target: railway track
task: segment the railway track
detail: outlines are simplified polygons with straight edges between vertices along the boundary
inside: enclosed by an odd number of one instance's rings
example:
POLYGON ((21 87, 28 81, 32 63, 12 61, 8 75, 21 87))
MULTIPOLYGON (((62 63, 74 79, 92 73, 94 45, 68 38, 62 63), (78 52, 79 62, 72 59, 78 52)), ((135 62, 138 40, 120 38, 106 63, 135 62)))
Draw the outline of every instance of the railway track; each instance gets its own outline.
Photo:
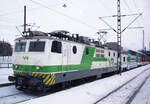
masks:
MULTIPOLYGON (((0 104, 15 104, 27 101, 33 99, 43 96, 48 95, 46 94, 50 94, 56 92, 58 91, 48 92, 44 94, 40 94, 34 95, 36 94, 27 93, 23 91, 19 91, 14 87, 16 86, 10 85, 8 86, 4 86, 0 87, 0 93, 1 91, 0 100, 0 104), (7 92, 4 92, 5 91, 7 92), (5 94, 2 94, 3 93, 5 94)), ((104 104, 104 103, 107 98, 110 97, 118 91, 119 91, 127 85, 136 79, 143 74, 149 72, 150 74, 150 70, 149 70, 150 68, 148 68, 146 69, 133 78, 122 85, 109 93, 105 96, 96 101, 94 104, 104 104)), ((149 73, 142 83, 136 90, 129 99, 126 100, 126 103, 123 104, 130 104, 136 95, 139 90, 146 81, 150 75, 149 73)), ((110 103, 105 103, 105 104, 109 104, 110 103)))
POLYGON ((10 86, 6 86, 0 87, 0 93, 1 91, 0 98, 0 104, 16 104, 20 103, 33 99, 41 97, 47 95, 57 92, 58 91, 53 90, 55 91, 49 91, 44 93, 31 91, 20 91, 16 89, 14 85, 8 85, 10 86))
POLYGON ((39 97, 39 96, 32 94, 26 93, 22 91, 17 91, 19 90, 15 89, 15 86, 11 85, 13 86, 9 86, 5 87, 7 86, 3 87, 0 87, 0 93, 1 91, 0 100, 0 104, 15 104, 26 101, 32 99, 39 97))
POLYGON ((96 104, 130 104, 140 89, 144 84, 150 76, 150 68, 147 68, 136 76, 134 77, 130 80, 125 83, 112 91, 106 95, 95 102, 93 103, 96 104), (142 82, 139 82, 139 79, 143 78, 141 79, 143 79, 142 82), (133 82, 134 83, 138 84, 135 86, 133 86, 133 82), (129 90, 128 94, 127 91, 127 90, 129 90))
POLYGON ((6 96, 0 98, 0 104, 16 104, 27 101, 32 99, 37 98, 37 97, 26 95, 28 94, 21 93, 17 93, 15 94, 14 94, 6 96), (9 99, 10 99, 10 100, 9 101, 9 99))
POLYGON ((150 73, 141 84, 137 89, 127 101, 126 104, 131 104, 133 100, 136 96, 140 90, 150 77, 150 73))
POLYGON ((3 83, 5 84, 0 84, 0 89, 2 87, 14 85, 14 83, 3 83))

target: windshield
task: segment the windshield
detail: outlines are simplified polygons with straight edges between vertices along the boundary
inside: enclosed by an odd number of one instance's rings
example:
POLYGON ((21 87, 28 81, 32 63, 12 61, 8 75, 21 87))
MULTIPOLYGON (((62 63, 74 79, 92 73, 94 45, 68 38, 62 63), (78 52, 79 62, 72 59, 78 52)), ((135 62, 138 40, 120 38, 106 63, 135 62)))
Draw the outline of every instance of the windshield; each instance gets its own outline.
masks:
POLYGON ((15 52, 25 52, 26 46, 26 42, 16 42, 15 47, 15 52))
POLYGON ((40 41, 34 41, 36 42, 30 42, 29 48, 29 52, 43 52, 45 47, 45 42, 43 41, 38 42, 40 41))

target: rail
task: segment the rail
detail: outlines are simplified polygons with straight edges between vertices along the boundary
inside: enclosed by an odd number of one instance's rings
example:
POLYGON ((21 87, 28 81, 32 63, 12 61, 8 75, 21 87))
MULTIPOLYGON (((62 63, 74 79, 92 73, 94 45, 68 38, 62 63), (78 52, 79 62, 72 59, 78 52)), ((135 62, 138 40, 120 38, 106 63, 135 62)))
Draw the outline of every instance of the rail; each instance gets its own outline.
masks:
MULTIPOLYGON (((101 98, 95 102, 93 103, 96 104, 102 104, 99 102, 101 102, 105 100, 110 96, 114 94, 118 91, 124 87, 128 84, 130 83, 144 73, 150 69, 150 68, 148 68, 146 69, 140 73, 136 76, 131 79, 122 85, 112 91, 105 96, 101 98)), ((146 81, 150 76, 150 74, 148 74, 147 77, 145 77, 143 82, 142 82, 137 90, 134 90, 136 91, 132 94, 130 95, 132 96, 128 96, 128 101, 127 99, 126 104, 130 104, 134 98, 137 93, 144 84, 146 81)))

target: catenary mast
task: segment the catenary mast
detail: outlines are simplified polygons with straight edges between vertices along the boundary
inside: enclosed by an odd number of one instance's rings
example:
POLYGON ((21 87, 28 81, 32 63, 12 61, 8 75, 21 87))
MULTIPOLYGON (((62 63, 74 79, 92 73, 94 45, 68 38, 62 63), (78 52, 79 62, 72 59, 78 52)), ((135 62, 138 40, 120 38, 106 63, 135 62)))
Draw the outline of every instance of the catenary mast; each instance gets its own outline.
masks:
POLYGON ((117 68, 120 74, 121 74, 121 60, 122 62, 121 57, 121 50, 122 52, 121 45, 121 31, 122 33, 121 26, 121 11, 120 0, 117 0, 117 41, 118 47, 117 46, 118 50, 117 64, 117 68))

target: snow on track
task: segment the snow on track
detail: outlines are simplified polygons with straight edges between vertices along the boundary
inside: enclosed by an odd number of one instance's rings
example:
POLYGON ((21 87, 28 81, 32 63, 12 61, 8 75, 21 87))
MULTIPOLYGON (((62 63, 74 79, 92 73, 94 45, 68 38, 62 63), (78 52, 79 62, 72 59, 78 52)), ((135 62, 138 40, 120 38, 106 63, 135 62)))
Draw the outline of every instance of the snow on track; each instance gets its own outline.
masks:
POLYGON ((132 96, 134 93, 135 92, 138 90, 143 83, 150 75, 150 69, 145 71, 143 71, 145 72, 141 74, 136 78, 122 87, 118 90, 110 95, 104 99, 97 103, 95 104, 124 104, 128 103, 126 104, 130 103, 130 98, 132 101, 132 96))
POLYGON ((13 75, 13 71, 12 68, 0 68, 0 84, 11 83, 13 82, 8 81, 8 77, 9 75, 13 75))
MULTIPOLYGON (((49 95, 35 99, 29 100, 31 101, 24 102, 21 104, 50 104, 48 103, 57 104, 92 104, 98 100, 105 96, 112 91, 125 83, 130 80, 134 77, 136 76, 143 71, 148 68, 150 68, 150 65, 145 65, 147 66, 140 67, 133 70, 132 70, 122 73, 121 77, 120 75, 116 75, 103 79, 98 80, 91 83, 86 84, 76 87, 66 90, 62 91, 49 95)), ((138 82, 142 82, 141 78, 140 80, 139 78, 138 82)))
POLYGON ((16 89, 14 85, 6 87, 0 87, 0 104, 14 104, 20 102, 26 101, 31 99, 34 98, 35 98, 35 96, 27 94, 23 92, 16 89))
POLYGON ((138 94, 136 96, 131 103, 132 104, 150 104, 150 78, 148 78, 146 82, 140 90, 138 94))

